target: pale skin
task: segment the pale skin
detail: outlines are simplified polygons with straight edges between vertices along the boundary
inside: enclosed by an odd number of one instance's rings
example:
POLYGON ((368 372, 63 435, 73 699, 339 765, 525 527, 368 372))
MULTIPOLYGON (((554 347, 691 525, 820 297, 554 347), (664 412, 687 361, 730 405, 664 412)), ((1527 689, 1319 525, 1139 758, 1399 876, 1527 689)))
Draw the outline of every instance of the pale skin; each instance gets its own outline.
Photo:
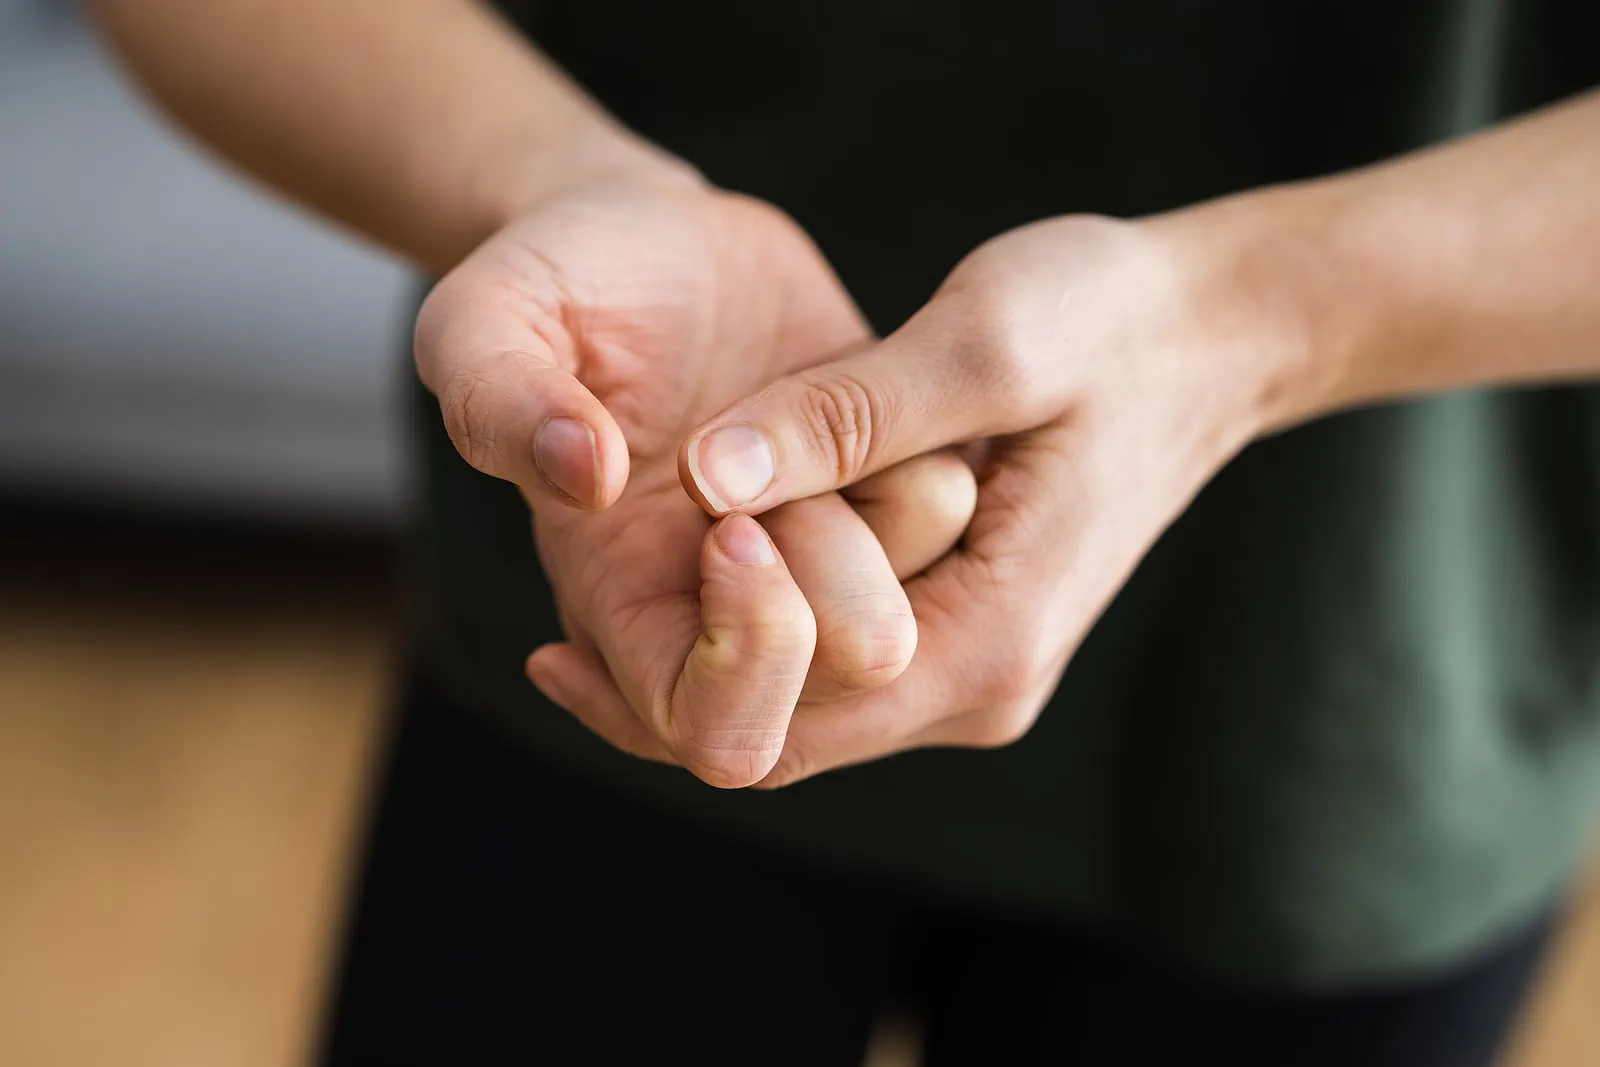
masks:
POLYGON ((690 169, 627 134, 497 21, 466 0, 99 0, 101 16, 148 87, 181 121, 247 169, 446 276, 418 324, 418 363, 468 461, 522 486, 573 640, 534 651, 528 674, 547 694, 620 749, 681 764, 715 785, 777 785, 914 747, 1004 745, 1028 731, 1085 633, 1157 537, 1224 463, 1256 437, 1353 405, 1462 387, 1576 381, 1600 376, 1600 94, 1589 94, 1455 143, 1328 179, 1253 191, 1144 220, 1064 216, 1001 235, 973 252, 903 329, 875 344, 811 243, 776 209, 708 189, 690 169), (536 434, 554 416, 582 424, 541 469, 536 434), (950 447, 983 443, 974 509, 972 483, 950 447), (770 273, 726 303, 711 296, 759 263, 770 273), (936 531, 908 546, 906 530, 936 531), (938 521, 906 521, 921 507, 938 521))

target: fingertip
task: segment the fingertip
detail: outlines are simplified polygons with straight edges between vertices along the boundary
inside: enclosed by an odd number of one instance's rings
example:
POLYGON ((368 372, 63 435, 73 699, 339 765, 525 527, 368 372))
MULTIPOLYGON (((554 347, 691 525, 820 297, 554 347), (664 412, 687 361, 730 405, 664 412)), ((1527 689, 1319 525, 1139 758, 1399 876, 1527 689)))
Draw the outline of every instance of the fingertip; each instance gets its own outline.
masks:
POLYGON ((624 491, 630 472, 630 454, 626 438, 622 430, 608 412, 602 408, 591 425, 595 428, 599 459, 594 508, 600 511, 615 504, 624 491))
POLYGON ((561 648, 565 646, 566 642, 553 642, 538 647, 525 658, 525 673, 544 673, 549 671, 551 660, 559 656, 561 648))
POLYGON ((777 561, 776 549, 767 533, 756 519, 744 514, 736 513, 723 519, 714 527, 713 536, 718 547, 725 556, 738 565, 755 567, 770 566, 777 561))
POLYGON ((675 754, 677 761, 703 783, 718 789, 731 790, 750 788, 764 780, 780 760, 782 746, 760 751, 699 749, 691 745, 680 745, 675 754))
POLYGON ((476 470, 515 483, 531 501, 545 500, 586 509, 604 508, 619 497, 628 475, 629 461, 626 438, 603 404, 573 375, 536 353, 509 349, 433 375, 445 429, 459 453, 476 470))
POLYGON ((934 468, 928 472, 924 499, 931 513, 935 513, 940 525, 950 524, 964 529, 975 513, 979 491, 977 478, 973 467, 959 455, 952 452, 937 452, 929 455, 934 468))
POLYGON ((602 510, 616 501, 625 486, 629 462, 625 439, 610 417, 586 419, 567 415, 554 415, 543 420, 535 436, 534 445, 535 466, 550 496, 564 504, 586 510, 602 510), (598 430, 593 422, 601 422, 598 430))
POLYGON ((747 423, 734 422, 718 425, 698 431, 687 438, 680 450, 679 461, 680 477, 691 496, 712 514, 720 515, 751 506, 770 488, 776 477, 776 452, 768 435, 758 427, 747 423))
POLYGON ((696 505, 714 518, 721 517, 722 513, 702 490, 696 475, 697 461, 692 458, 700 436, 696 434, 685 439, 679 448, 677 465, 680 483, 685 492, 696 505))
POLYGON ((535 435, 535 460, 537 468, 548 486, 554 493, 579 507, 592 508, 598 505, 600 492, 603 488, 600 453, 596 432, 581 420, 563 416, 546 418, 535 435))
POLYGON ((975 512, 979 492, 975 474, 962 457, 951 451, 939 451, 916 457, 842 490, 883 546, 897 578, 903 580, 922 571, 960 544, 975 512))
POLYGON ((563 681, 561 667, 561 655, 562 643, 543 645, 530 654, 525 661, 524 671, 531 683, 553 703, 571 712, 571 701, 568 695, 569 690, 563 681))

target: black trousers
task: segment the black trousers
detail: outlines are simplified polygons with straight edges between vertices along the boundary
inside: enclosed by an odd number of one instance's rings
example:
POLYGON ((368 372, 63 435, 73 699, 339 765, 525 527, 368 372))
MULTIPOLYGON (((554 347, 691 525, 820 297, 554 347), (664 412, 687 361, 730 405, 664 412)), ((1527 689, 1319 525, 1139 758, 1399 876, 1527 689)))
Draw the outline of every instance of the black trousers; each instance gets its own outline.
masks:
POLYGON ((872 1023, 888 1003, 908 1004, 926 1023, 925 1067, 1217 1063, 1238 1067, 1488 1067, 1494 1060, 1534 974, 1553 922, 1548 914, 1456 972, 1385 991, 1327 996, 1241 994, 1178 976, 1114 944, 979 914, 966 914, 810 872, 802 866, 685 832, 534 768, 478 724, 417 687, 406 702, 383 783, 325 1039, 324 1060, 331 1065, 695 1065, 699 1067, 857 1067, 872 1023))

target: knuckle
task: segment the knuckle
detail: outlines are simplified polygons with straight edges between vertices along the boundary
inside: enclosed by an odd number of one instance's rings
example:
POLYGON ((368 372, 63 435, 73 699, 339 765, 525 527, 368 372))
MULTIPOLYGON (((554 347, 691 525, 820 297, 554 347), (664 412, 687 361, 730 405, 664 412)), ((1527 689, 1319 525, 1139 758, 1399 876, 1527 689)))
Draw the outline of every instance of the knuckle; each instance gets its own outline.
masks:
POLYGON ((974 286, 960 295, 959 319, 963 324, 954 353, 972 392, 993 402, 1026 411, 1040 403, 1041 373, 1028 354, 1038 349, 1037 338, 1030 337, 1027 324, 1033 316, 1012 293, 1011 287, 987 284, 974 286))
MULTIPOLYGON (((1045 637, 1036 635, 1034 640, 1023 646, 1019 653, 1017 675, 1023 689, 1028 692, 1036 690, 1045 676, 1049 673, 1057 651, 1052 641, 1045 637)), ((1041 631, 1047 629, 1041 626, 1041 631)))
POLYGON ((1029 631, 1016 633, 1008 643, 1011 652, 993 659, 992 666, 981 679, 969 729, 969 743, 977 747, 994 748, 1010 745, 1024 737, 1034 724, 1042 710, 1046 695, 1053 689, 1052 678, 1059 672, 1060 650, 1046 635, 1050 628, 1040 624, 1029 631))
POLYGON ((804 599, 797 595, 766 598, 748 607, 749 614, 726 636, 742 653, 768 655, 780 650, 803 651, 808 659, 817 644, 817 628, 814 616, 804 599))
POLYGON ((1009 642, 1011 651, 990 659, 976 689, 978 709, 985 714, 994 709, 1008 707, 1021 701, 1032 688, 1031 657, 1018 649, 1015 642, 1009 642))
MULTIPOLYGON (((808 614, 789 618, 780 626, 751 621, 727 627, 705 625, 692 653, 707 680, 715 680, 716 686, 731 686, 764 706, 791 703, 803 687, 815 647, 815 629, 808 614)), ((685 733, 690 737, 710 737, 717 729, 718 719, 706 719, 691 711, 685 733)), ((741 731, 747 736, 752 732, 747 727, 741 731)))
POLYGON ((1013 315, 1002 303, 980 311, 975 329, 965 342, 960 357, 972 376, 975 392, 1004 404, 1019 407, 1033 403, 1037 377, 1031 364, 1023 355, 1026 350, 1013 315))
POLYGON ((832 678, 851 688, 868 689, 883 685, 902 674, 911 662, 917 646, 917 628, 914 616, 908 612, 874 612, 857 613, 818 637, 817 655, 820 665, 832 678))
POLYGON ((991 749, 1003 748, 1020 741, 1031 729, 1039 716, 1035 701, 1027 699, 1007 701, 980 714, 971 725, 968 740, 972 747, 991 749))
POLYGON ((887 405, 878 392, 861 380, 850 376, 831 376, 812 381, 799 394, 797 415, 807 446, 822 463, 831 468, 839 485, 855 481, 868 466, 876 438, 886 430, 887 405))
POLYGON ((1001 709, 1013 706, 1022 701, 1031 687, 1028 685, 1027 676, 1019 666, 1009 670, 997 671, 989 676, 981 692, 981 707, 985 714, 997 709, 1001 709))

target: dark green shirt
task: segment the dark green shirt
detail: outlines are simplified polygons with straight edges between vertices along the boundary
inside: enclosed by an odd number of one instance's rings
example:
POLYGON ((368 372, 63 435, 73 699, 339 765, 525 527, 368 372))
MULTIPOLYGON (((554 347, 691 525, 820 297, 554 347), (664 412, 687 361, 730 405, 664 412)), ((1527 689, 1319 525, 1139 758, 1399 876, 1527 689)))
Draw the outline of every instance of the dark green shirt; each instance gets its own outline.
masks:
MULTIPOLYGON (((1450 963, 1522 920, 1557 894, 1589 841, 1600 775, 1600 400, 1591 388, 1459 395, 1344 414, 1255 445, 1228 467, 1152 552, 1081 650, 1033 732, 1004 751, 919 751, 770 793, 713 791, 680 772, 620 756, 539 697, 520 672, 527 651, 560 635, 515 490, 469 471, 445 441, 434 405, 418 398, 429 480, 424 541, 427 666, 470 707, 493 715, 530 747, 530 773, 553 764, 606 783, 663 813, 876 878, 1046 921, 1114 927, 1177 959, 1251 980, 1319 986, 1392 976, 1450 963)), ((893 330, 980 241, 1032 219, 1077 210, 1134 216, 1269 182, 1312 176, 1378 159, 1574 92, 1600 79, 1600 5, 1582 0, 1121 0, 1117 3, 919 0, 817 0, 792 5, 731 0, 547 0, 523 24, 622 120, 698 164, 713 181, 775 201, 814 235, 880 331, 893 330)))

